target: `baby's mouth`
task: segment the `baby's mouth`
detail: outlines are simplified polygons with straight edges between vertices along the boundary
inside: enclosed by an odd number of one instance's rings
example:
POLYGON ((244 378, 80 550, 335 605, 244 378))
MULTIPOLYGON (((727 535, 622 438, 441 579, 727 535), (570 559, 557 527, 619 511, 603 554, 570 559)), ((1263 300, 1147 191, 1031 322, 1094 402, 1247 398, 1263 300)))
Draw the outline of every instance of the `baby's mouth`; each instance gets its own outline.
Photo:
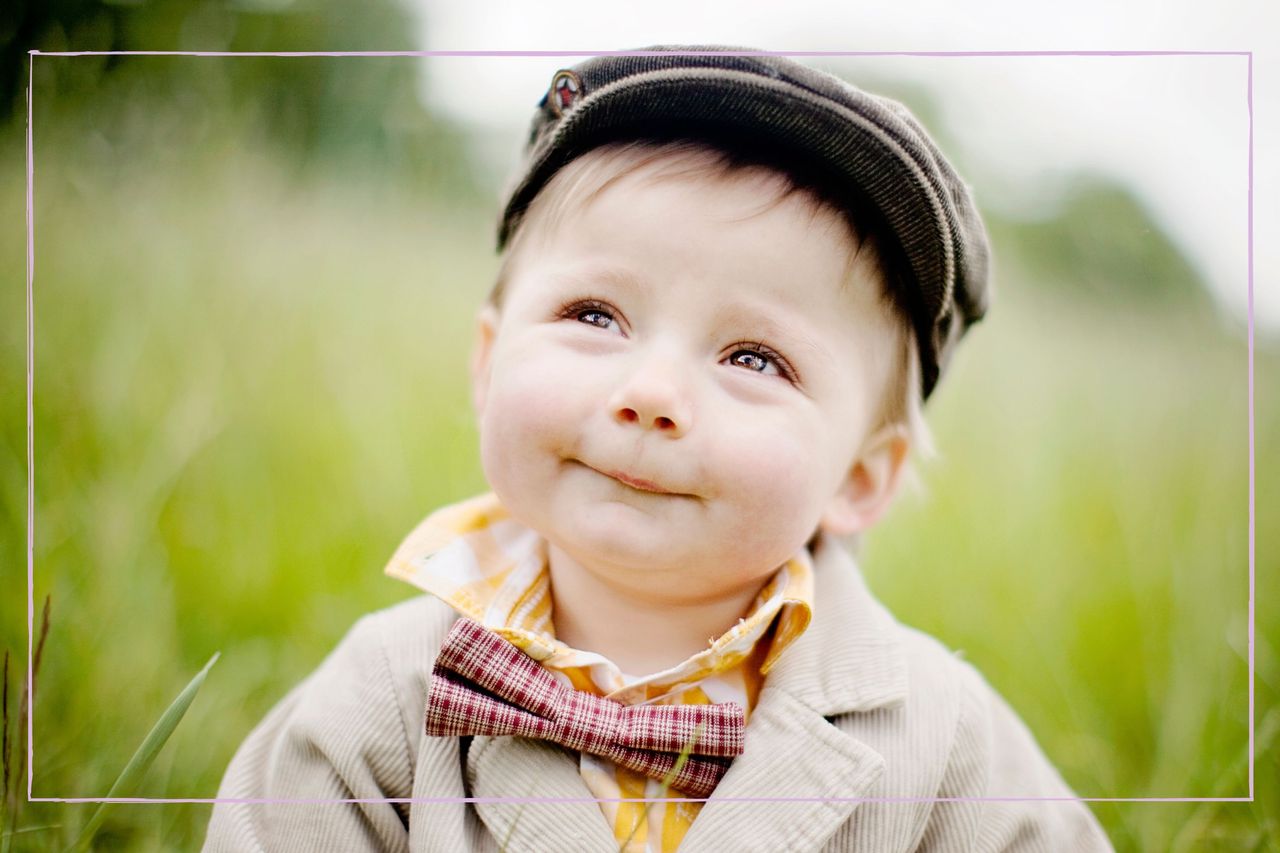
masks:
POLYGON ((659 494, 676 494, 651 481, 636 477, 633 477, 623 472, 617 471, 604 472, 608 476, 634 489, 641 491, 659 494))
POLYGON ((576 459, 582 465, 631 489, 642 492, 659 495, 667 495, 681 497, 693 497, 693 495, 676 491, 668 488, 659 483, 618 470, 599 468, 576 459))

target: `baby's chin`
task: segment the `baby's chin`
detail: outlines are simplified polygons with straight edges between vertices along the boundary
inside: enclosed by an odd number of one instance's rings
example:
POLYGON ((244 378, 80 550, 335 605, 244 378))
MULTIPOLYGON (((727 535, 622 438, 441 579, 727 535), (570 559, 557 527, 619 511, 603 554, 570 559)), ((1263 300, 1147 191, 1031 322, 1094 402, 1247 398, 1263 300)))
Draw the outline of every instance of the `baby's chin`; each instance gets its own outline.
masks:
POLYGON ((692 524, 682 519, 674 520, 648 507, 640 507, 627 503, 605 501, 577 507, 572 512, 559 514, 542 534, 584 564, 615 572, 638 574, 662 574, 682 570, 686 575, 692 565, 701 565, 706 560, 704 535, 700 537, 692 524))
POLYGON ((760 554, 744 554, 733 542, 717 549, 705 536, 688 541, 676 536, 635 538, 619 535, 617 530, 593 530, 590 525, 539 532, 575 564, 601 581, 647 600, 687 606, 708 603, 738 595, 744 590, 756 588, 785 562, 786 556, 774 562, 760 562, 760 554))
POLYGON ((727 512, 716 502, 688 496, 635 493, 596 474, 583 474, 573 489, 551 487, 539 495, 526 488, 505 496, 497 483, 495 489, 514 518, 533 530, 599 580, 650 599, 690 605, 731 596, 766 579, 803 546, 811 529, 795 524, 780 526, 746 522, 737 514, 727 512))

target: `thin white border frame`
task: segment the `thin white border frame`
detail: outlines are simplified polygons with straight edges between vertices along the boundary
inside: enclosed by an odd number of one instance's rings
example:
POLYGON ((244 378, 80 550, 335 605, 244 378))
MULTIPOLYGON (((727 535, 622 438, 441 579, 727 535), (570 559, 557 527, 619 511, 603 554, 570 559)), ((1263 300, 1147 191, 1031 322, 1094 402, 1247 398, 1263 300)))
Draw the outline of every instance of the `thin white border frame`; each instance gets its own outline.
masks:
MULTIPOLYGON (((1248 515, 1249 594, 1248 601, 1248 797, 1117 797, 837 798, 716 798, 721 802, 1034 802, 1072 801, 1093 802, 1255 802, 1255 442, 1254 365, 1254 181, 1253 51, 1245 51, 1114 51, 1058 50, 1038 51, 679 51, 685 55, 824 57, 1055 57, 1242 56, 1247 58, 1248 163, 1247 225, 1247 298, 1249 502, 1248 515)), ((34 332, 33 291, 34 269, 34 161, 32 111, 35 56, 119 56, 270 57, 293 58, 320 57, 532 57, 651 56, 670 55, 671 51, 504 51, 500 50, 232 52, 228 51, 48 51, 30 50, 27 92, 26 185, 27 264, 26 277, 27 483, 27 566, 28 688, 32 684, 34 607, 34 446, 33 428, 34 332)), ((81 798, 33 797, 34 761, 34 690, 27 689, 27 801, 70 803, 193 803, 290 804, 622 802, 706 802, 692 798, 640 799, 472 798, 307 799, 166 798, 90 797, 81 798)))

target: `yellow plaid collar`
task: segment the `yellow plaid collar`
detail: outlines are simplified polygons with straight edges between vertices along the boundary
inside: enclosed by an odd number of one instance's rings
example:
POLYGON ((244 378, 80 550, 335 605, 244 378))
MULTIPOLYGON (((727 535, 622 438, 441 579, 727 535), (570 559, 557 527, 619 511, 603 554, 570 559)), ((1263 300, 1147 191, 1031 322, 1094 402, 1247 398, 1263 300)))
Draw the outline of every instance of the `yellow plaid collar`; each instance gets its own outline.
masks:
POLYGON ((555 639, 545 539, 510 517, 495 495, 487 494, 437 510, 418 525, 397 549, 385 571, 445 601, 462 614, 482 623, 552 670, 588 672, 591 681, 609 697, 626 704, 658 700, 739 665, 756 652, 758 642, 770 643, 760 665, 761 674, 767 673, 782 652, 806 630, 813 615, 814 566, 805 548, 786 562, 760 591, 749 614, 701 651, 672 668, 637 679, 625 679, 616 666, 601 655, 572 648, 555 639))

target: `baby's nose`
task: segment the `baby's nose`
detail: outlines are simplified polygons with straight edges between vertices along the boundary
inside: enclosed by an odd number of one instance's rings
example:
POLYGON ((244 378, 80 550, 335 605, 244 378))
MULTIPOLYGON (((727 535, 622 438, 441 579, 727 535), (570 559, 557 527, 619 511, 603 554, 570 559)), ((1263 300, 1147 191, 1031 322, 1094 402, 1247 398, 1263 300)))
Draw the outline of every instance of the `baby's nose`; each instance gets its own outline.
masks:
POLYGON ((634 373, 618 388, 611 401, 614 419, 621 424, 634 424, 644 429, 650 429, 671 437, 679 437, 686 433, 692 425, 693 417, 689 394, 678 374, 678 366, 668 363, 647 363, 634 373))
POLYGON ((675 432, 680 430, 680 425, 673 419, 665 415, 659 415, 652 417, 651 422, 648 414, 642 414, 633 407, 622 407, 616 411, 616 418, 621 422, 634 423, 645 422, 653 428, 665 432, 675 432))

